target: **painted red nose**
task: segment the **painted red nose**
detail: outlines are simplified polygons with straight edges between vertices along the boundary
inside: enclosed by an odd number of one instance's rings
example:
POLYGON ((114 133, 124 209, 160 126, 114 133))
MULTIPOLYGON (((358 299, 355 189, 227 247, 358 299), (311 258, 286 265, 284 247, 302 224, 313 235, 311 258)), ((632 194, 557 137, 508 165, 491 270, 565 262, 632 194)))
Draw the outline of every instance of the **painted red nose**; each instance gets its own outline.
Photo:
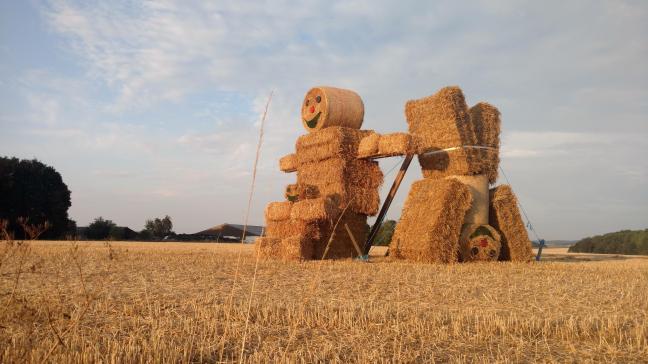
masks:
POLYGON ((480 246, 482 247, 486 247, 488 244, 487 240, 486 239, 482 239, 480 242, 480 246))
POLYGON ((311 113, 314 113, 315 109, 314 105, 313 107, 312 105, 309 109, 310 114, 311 113))

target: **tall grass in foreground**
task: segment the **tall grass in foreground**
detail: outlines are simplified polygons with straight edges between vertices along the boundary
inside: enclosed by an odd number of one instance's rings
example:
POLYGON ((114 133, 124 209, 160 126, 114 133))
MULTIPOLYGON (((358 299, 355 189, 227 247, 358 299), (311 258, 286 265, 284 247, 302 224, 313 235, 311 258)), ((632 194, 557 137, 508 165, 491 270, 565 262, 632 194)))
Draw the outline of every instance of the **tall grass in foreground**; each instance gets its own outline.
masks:
POLYGON ((218 361, 269 362, 377 362, 386 361, 517 362, 521 361, 568 362, 606 361, 640 362, 648 359, 648 263, 646 259, 574 263, 421 265, 381 260, 369 264, 350 261, 291 263, 259 262, 254 283, 255 257, 250 246, 232 245, 149 243, 98 243, 30 242, 25 250, 5 240, 0 243, 0 254, 6 253, 0 267, 0 362, 214 362, 218 361), (241 252, 241 259, 235 283, 236 255, 241 252))

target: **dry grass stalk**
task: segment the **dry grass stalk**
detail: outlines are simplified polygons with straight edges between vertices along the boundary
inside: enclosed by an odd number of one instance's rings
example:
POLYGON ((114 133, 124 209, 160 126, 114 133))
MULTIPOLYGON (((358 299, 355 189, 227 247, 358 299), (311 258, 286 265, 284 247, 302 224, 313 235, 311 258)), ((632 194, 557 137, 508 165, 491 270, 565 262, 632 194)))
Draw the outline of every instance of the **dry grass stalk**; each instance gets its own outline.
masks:
POLYGON ((532 257, 532 247, 524 224, 522 218, 518 209, 517 200, 510 186, 506 185, 501 185, 490 190, 490 225, 497 229, 501 234, 502 251, 500 255, 500 260, 522 261, 520 262, 530 261, 532 257))
MULTIPOLYGON (((256 262, 251 245, 233 244, 149 243, 113 242, 123 251, 118 260, 109 260, 102 242, 79 243, 85 287, 93 298, 82 316, 85 303, 78 271, 71 259, 68 242, 34 242, 27 266, 36 265, 23 274, 19 298, 9 305, 5 294, 0 301, 9 308, 0 314, 0 343, 0 363, 42 362, 54 346, 46 360, 57 363, 88 362, 225 362, 389 362, 399 357, 402 362, 644 362, 648 352, 648 300, 647 259, 575 254, 565 254, 558 260, 534 264, 503 262, 496 264, 425 265, 398 261, 393 263, 375 256, 372 265, 349 261, 283 262, 259 262, 253 298, 249 300, 256 262), (233 284, 238 252, 241 256, 239 279, 233 284), (245 350, 241 353, 245 322, 249 322, 245 350), (231 307, 226 296, 234 286, 231 307)), ((10 292, 18 262, 11 260, 0 270, 0 292, 10 292)))

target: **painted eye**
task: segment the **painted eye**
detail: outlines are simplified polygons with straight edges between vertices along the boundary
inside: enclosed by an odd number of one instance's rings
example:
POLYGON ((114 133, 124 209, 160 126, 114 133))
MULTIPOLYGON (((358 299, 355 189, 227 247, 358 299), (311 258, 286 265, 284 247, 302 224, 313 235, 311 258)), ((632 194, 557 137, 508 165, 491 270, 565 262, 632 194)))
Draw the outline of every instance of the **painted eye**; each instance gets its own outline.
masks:
POLYGON ((496 251, 494 250, 490 250, 489 252, 489 256, 492 258, 494 258, 496 254, 496 251))
POLYGON ((316 100, 317 103, 320 103, 321 101, 321 96, 316 96, 315 100, 316 100))
POLYGON ((307 99, 304 104, 306 105, 304 106, 309 106, 309 101, 311 100, 307 99))
POLYGON ((479 251, 480 250, 476 247, 473 247, 471 250, 471 255, 475 256, 478 255, 479 251))

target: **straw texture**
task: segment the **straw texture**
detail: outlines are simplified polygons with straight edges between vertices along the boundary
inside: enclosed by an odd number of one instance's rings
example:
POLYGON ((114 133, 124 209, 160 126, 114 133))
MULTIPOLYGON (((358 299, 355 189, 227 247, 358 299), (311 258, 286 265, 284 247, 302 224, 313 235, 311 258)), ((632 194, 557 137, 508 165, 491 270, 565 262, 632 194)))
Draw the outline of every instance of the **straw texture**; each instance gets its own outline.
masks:
POLYGON ((418 155, 418 159, 424 178, 440 178, 457 175, 474 175, 485 174, 492 185, 497 179, 497 170, 499 163, 499 150, 472 148, 460 148, 454 150, 438 152, 432 154, 422 155, 418 155))
POLYGON ((410 133, 415 137, 420 152, 435 150, 464 145, 475 145, 476 141, 475 134, 463 93, 459 87, 444 87, 432 96, 416 100, 411 100, 406 103, 405 111, 410 133))
POLYGON ((358 158, 367 158, 377 156, 379 152, 379 146, 380 134, 376 133, 371 133, 363 138, 360 142, 358 149, 358 158))
POLYGON ((532 247, 528 235, 517 206, 517 200, 510 186, 508 185, 501 185, 490 190, 490 225, 497 229, 501 235, 502 251, 499 260, 524 261, 530 261, 532 257, 532 247))
POLYGON ((403 209, 401 219, 396 228, 390 247, 391 254, 397 258, 432 263, 450 263, 458 261, 459 241, 462 223, 466 212, 470 208, 471 196, 468 187, 455 179, 423 179, 413 183, 403 209))
POLYGON ((267 205, 265 211, 265 217, 267 221, 277 221, 289 219, 291 214, 292 203, 288 201, 282 202, 272 202, 267 205))
POLYGON ((279 162, 280 170, 287 173, 296 171, 297 167, 297 162, 296 155, 294 154, 290 154, 281 158, 279 162))
POLYGON ((330 127, 339 126, 356 129, 360 129, 364 118, 364 106, 361 97, 355 92, 350 90, 331 87, 322 86, 313 88, 307 92, 303 102, 301 116, 302 124, 307 131, 314 132, 330 127))
MULTIPOLYGON (((329 248, 326 254, 326 259, 336 259, 353 258, 359 256, 345 227, 347 225, 356 240, 359 244, 363 244, 367 237, 369 230, 367 223, 367 219, 366 215, 354 213, 347 211, 340 220, 333 234, 329 248)), ((330 234, 328 234, 316 243, 314 255, 315 259, 322 259, 324 253, 330 238, 330 234)), ((328 231, 332 230, 332 226, 330 226, 328 231)))
POLYGON ((379 139, 378 152, 380 156, 391 156, 404 155, 411 154, 415 152, 414 144, 411 135, 407 133, 393 133, 389 134, 381 135, 379 139))
POLYGON ((357 157, 360 140, 373 132, 366 130, 358 130, 342 127, 331 127, 315 132, 300 136, 296 143, 296 152, 298 168, 305 164, 333 158, 355 159, 357 157))
POLYGON ((476 145, 487 146, 493 148, 498 149, 500 145, 500 138, 499 140, 501 122, 499 110, 494 106, 484 102, 481 102, 471 107, 469 111, 476 135, 476 145))
POLYGON ((330 220, 337 215, 337 209, 333 202, 328 198, 319 198, 313 199, 299 201, 293 204, 291 211, 290 218, 292 219, 309 221, 318 220, 330 220))

